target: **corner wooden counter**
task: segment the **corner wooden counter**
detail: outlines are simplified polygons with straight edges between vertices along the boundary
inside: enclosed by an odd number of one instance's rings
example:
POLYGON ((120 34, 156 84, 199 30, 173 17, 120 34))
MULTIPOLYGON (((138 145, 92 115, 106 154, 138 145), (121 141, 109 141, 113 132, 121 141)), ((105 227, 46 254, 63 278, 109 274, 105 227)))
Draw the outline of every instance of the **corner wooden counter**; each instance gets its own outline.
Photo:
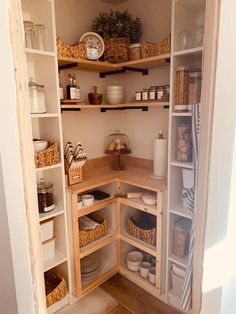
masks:
POLYGON ((73 262, 74 270, 74 293, 79 299, 118 272, 144 289, 159 299, 165 288, 165 281, 162 276, 165 263, 164 258, 165 254, 162 254, 164 246, 162 225, 163 227, 163 214, 164 192, 166 189, 166 180, 154 180, 149 175, 151 171, 147 169, 129 167, 123 171, 113 171, 107 166, 103 166, 83 173, 84 180, 79 184, 67 188, 68 204, 70 216, 69 225, 69 230, 71 230, 71 242, 73 242, 73 251, 71 255, 75 257, 73 262), (80 233, 78 225, 78 221, 81 217, 97 211, 101 211, 101 215, 106 217, 109 221, 109 231, 107 235, 83 247, 80 247, 80 233), (127 218, 141 211, 154 216, 156 223, 156 244, 152 245, 138 239, 128 234, 126 225, 127 223, 127 218), (138 273, 131 272, 126 266, 126 255, 128 251, 137 249, 155 258, 154 264, 156 268, 156 282, 153 286, 147 279, 143 279, 138 273), (98 254, 103 260, 102 269, 98 277, 89 282, 82 280, 81 273, 81 259, 91 254, 98 254), (77 203, 78 194, 85 194, 94 189, 99 189, 109 193, 112 196, 101 201, 95 200, 93 205, 79 209, 77 203), (124 195, 134 190, 146 192, 150 191, 156 196, 157 204, 153 206, 143 203, 141 199, 127 199, 124 195))

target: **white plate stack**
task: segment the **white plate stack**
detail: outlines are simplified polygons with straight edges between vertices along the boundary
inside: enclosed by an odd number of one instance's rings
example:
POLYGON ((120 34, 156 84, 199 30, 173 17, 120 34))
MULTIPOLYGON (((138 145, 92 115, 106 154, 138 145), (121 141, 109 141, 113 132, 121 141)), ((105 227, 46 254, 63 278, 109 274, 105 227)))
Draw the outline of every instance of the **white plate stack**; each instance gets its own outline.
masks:
POLYGON ((97 278, 99 275, 101 271, 101 260, 99 256, 93 255, 94 256, 90 256, 84 257, 81 261, 81 277, 83 281, 89 281, 97 278))
POLYGON ((123 102, 124 98, 124 88, 121 86, 107 86, 106 89, 106 97, 109 104, 121 104, 123 102))

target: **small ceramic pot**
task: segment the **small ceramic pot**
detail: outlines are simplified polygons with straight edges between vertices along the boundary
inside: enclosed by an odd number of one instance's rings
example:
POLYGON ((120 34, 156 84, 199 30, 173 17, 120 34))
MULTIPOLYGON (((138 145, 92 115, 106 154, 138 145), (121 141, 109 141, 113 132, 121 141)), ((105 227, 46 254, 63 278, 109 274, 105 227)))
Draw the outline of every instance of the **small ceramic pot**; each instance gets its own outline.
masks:
POLYGON ((147 262, 142 262, 140 265, 140 273, 141 277, 147 279, 149 276, 149 271, 151 267, 151 263, 147 262))
POLYGON ((156 269, 155 267, 151 267, 149 270, 149 274, 148 279, 149 277, 149 282, 154 285, 155 285, 156 281, 156 269))

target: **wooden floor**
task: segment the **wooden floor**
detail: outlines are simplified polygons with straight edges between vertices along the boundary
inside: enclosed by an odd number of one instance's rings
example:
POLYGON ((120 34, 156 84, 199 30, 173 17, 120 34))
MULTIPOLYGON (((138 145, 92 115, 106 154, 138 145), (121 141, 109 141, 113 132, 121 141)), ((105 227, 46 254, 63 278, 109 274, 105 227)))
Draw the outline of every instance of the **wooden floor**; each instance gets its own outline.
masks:
MULTIPOLYGON (((134 284, 119 274, 114 276, 109 280, 100 286, 121 304, 125 306, 131 313, 136 314, 181 314, 180 312, 167 305, 134 284)), ((127 312, 113 312, 118 314, 118 313, 122 314, 127 312)))
POLYGON ((108 313, 110 314, 133 314, 130 312, 125 308, 121 305, 118 305, 118 306, 114 308, 111 312, 108 313))

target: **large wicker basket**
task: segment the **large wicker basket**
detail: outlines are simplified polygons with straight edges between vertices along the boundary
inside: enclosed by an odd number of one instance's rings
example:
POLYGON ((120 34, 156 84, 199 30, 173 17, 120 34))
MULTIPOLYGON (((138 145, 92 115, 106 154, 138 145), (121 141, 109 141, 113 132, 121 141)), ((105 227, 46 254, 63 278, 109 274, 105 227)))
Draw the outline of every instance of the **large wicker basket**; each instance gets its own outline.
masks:
POLYGON ((171 34, 169 34, 158 43, 156 43, 146 42, 142 43, 141 48, 141 57, 144 58, 152 57, 160 55, 164 55, 170 53, 171 49, 171 34))
POLYGON ((100 224, 100 226, 93 230, 87 231, 80 230, 79 233, 79 237, 80 247, 86 246, 86 245, 95 241, 108 234, 108 223, 106 218, 102 217, 94 216, 90 216, 93 220, 100 224))
POLYGON ((127 38, 108 38, 110 39, 105 39, 105 52, 104 57, 105 55, 105 60, 111 63, 119 63, 128 61, 129 55, 129 39, 127 38))
POLYGON ((70 57, 78 59, 87 59, 86 46, 84 42, 80 42, 74 45, 71 45, 64 43, 60 37, 57 37, 57 48, 58 56, 61 57, 70 57))
POLYGON ((48 149, 44 150, 45 151, 39 152, 34 154, 35 164, 36 168, 38 168, 55 165, 59 162, 59 152, 58 148, 57 143, 49 143, 49 145, 48 149))
POLYGON ((146 229, 144 229, 140 228, 139 223, 140 219, 140 215, 137 215, 133 217, 129 217, 127 227, 127 233, 134 237, 151 245, 155 246, 156 244, 156 228, 146 229))
POLYGON ((64 278, 62 277, 57 273, 54 271, 50 270, 46 272, 44 276, 45 280, 46 300, 47 307, 48 307, 59 301, 65 297, 66 293, 66 282, 64 278))

